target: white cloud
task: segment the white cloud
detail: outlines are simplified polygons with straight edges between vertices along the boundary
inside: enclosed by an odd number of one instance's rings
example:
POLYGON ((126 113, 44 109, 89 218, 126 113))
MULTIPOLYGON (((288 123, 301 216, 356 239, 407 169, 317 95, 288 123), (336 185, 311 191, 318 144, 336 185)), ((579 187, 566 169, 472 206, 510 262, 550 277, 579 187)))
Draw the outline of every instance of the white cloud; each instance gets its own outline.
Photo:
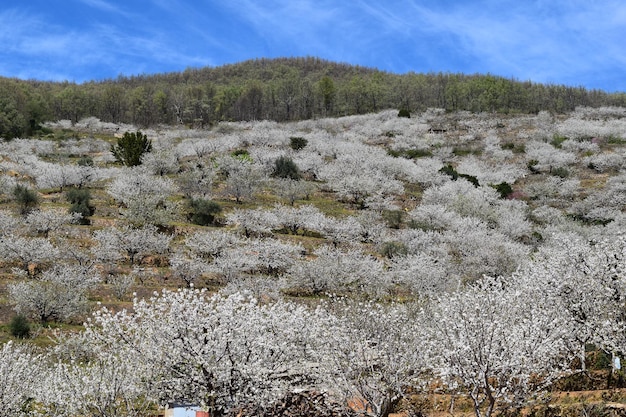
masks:
POLYGON ((88 6, 107 12, 122 15, 128 17, 132 15, 125 11, 116 5, 108 1, 104 0, 77 0, 80 2, 88 6))
POLYGON ((226 2, 214 0, 151 0, 147 2, 118 2, 111 0, 75 0, 74 6, 91 14, 83 20, 64 20, 63 8, 52 4, 35 7, 24 5, 0 11, 0 61, 3 74, 10 75, 32 73, 68 74, 67 78, 114 77, 120 70, 128 74, 182 69, 189 66, 211 65, 258 57, 310 55, 395 71, 485 72, 525 80, 588 85, 599 79, 614 79, 626 86, 619 78, 626 63, 626 49, 622 47, 626 15, 626 4, 618 0, 556 0, 547 1, 479 0, 457 1, 425 0, 358 0, 343 2, 332 0, 230 0, 226 2))
MULTIPOLYGON (((428 34, 444 41, 447 50, 431 52, 448 54, 461 60, 465 72, 488 72, 537 81, 557 81, 564 78, 571 79, 577 76, 578 71, 589 71, 607 64, 606 60, 616 59, 623 63, 625 54, 620 39, 623 34, 623 24, 626 19, 626 5, 616 1, 602 2, 543 2, 491 1, 460 2, 438 7, 428 7, 414 1, 400 15, 399 10, 389 11, 384 7, 365 4, 365 10, 375 16, 384 26, 396 27, 399 34, 409 33, 418 38, 422 35, 428 34), (607 48, 612 49, 611 58, 607 54, 607 48)), ((434 47, 440 47, 442 43, 436 43, 434 47)))

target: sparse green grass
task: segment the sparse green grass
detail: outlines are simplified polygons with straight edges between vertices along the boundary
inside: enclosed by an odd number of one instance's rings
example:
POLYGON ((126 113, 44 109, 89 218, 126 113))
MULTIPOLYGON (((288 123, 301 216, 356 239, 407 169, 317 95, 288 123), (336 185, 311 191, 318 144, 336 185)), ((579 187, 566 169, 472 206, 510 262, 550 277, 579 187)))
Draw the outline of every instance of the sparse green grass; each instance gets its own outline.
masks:
POLYGON ((621 146, 626 144, 626 139, 622 137, 610 136, 606 138, 606 143, 613 145, 616 145, 621 146))
POLYGON ((505 150, 510 150, 514 153, 517 154, 521 154, 525 153, 525 144, 523 143, 509 142, 505 142, 501 144, 501 148, 505 150))
POLYGON ((482 152, 471 147, 461 146, 457 146, 453 148, 452 152, 454 155, 459 157, 471 155, 473 154, 478 155, 482 152))
POLYGON ((556 148, 560 149, 563 142, 567 140, 568 138, 564 136, 555 134, 550 142, 550 144, 556 148))
POLYGON ((343 218, 355 214, 355 211, 346 204, 338 202, 334 197, 334 193, 326 192, 317 192, 311 196, 311 200, 306 200, 306 204, 310 204, 316 207, 325 215, 338 218, 343 218))
POLYGON ((432 151, 425 149, 414 149, 394 150, 388 149, 388 154, 394 157, 403 157, 409 159, 415 159, 424 157, 428 157, 432 156, 432 151))

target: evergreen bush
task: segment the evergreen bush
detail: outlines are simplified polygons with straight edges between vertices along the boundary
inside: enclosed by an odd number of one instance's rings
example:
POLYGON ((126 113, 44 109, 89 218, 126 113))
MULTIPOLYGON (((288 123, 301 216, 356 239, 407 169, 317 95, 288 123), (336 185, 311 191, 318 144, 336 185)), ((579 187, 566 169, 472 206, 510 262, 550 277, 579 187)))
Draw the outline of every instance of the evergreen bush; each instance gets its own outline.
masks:
POLYGON ((534 159, 527 162, 527 167, 531 173, 538 173, 540 172, 537 166, 539 163, 539 161, 534 159))
POLYGON ((305 138, 301 137, 290 137, 290 147, 294 150, 298 151, 305 147, 308 143, 308 142, 305 138))
POLYGON ((399 110, 398 115, 399 118, 410 118, 410 112, 408 109, 404 108, 399 110))
POLYGON ((251 158, 247 149, 237 149, 231 153, 231 156, 238 159, 242 160, 246 160, 250 161, 252 159, 251 158))
POLYGON ((152 142, 148 139, 146 135, 139 131, 136 132, 125 132, 122 138, 118 138, 117 145, 111 145, 111 151, 118 161, 127 166, 137 166, 141 164, 141 158, 143 154, 152 151, 152 142))
POLYGON ((400 229, 402 225, 404 212, 400 210, 385 210, 382 212, 382 216, 388 228, 395 229, 400 229))
POLYGON ((14 187, 13 191, 13 195, 17 203, 19 208, 20 214, 25 215, 29 213, 33 210, 38 207, 40 201, 38 196, 36 192, 32 190, 25 186, 19 184, 14 187))
POLYGON ((20 314, 13 316, 9 324, 9 327, 11 335, 17 338, 25 339, 30 337, 31 331, 30 323, 26 317, 20 314))
POLYGON ((569 171, 567 168, 563 167, 559 167, 551 170, 550 173, 554 176, 556 176, 563 179, 568 177, 569 175, 569 171))
POLYGON ((281 156, 275 160, 273 175, 274 177, 283 178, 289 178, 295 180, 301 179, 301 174, 297 166, 290 157, 281 156))
POLYGON ((393 241, 389 241, 383 243, 380 248, 380 253, 387 258, 391 259, 397 256, 405 256, 408 252, 406 245, 401 242, 393 241))
POLYGON ((192 199, 189 204, 190 208, 189 220, 195 224, 206 226, 215 224, 215 216, 220 213, 221 213, 222 209, 218 203, 214 201, 203 199, 192 199))
POLYGON ((81 224, 85 225, 90 224, 90 220, 87 218, 93 215, 95 211, 95 207, 91 203, 91 195, 89 190, 83 189, 71 189, 67 192, 66 197, 67 200, 71 205, 68 212, 73 213, 78 213, 82 215, 81 224))
POLYGON ((506 198, 512 194, 513 192, 511 185, 506 182, 502 182, 500 183, 492 186, 497 190, 501 197, 502 198, 506 198))

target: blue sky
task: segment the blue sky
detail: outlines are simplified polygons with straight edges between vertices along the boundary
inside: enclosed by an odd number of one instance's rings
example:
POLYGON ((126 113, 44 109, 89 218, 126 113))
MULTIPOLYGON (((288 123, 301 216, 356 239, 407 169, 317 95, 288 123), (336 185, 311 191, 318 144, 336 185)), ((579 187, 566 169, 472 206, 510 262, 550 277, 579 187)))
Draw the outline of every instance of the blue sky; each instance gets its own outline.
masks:
POLYGON ((114 78, 118 76, 177 71, 190 67, 215 66, 263 57, 314 56, 330 60, 372 67, 396 73, 417 72, 489 73, 519 80, 581 86, 609 91, 626 91, 626 2, 621 0, 261 0, 3 0, 0 6, 0 75, 26 79, 84 81, 114 78))

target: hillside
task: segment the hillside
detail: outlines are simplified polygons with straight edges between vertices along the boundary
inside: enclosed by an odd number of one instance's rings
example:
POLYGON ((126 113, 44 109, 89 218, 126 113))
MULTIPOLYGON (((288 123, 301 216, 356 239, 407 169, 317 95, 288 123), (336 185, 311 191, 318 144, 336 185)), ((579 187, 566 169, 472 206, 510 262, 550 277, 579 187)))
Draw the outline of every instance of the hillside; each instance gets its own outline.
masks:
MULTIPOLYGON (((15 409, 65 410, 69 416, 95 415, 94 403, 106 410, 99 415, 151 415, 157 404, 185 400, 201 403, 217 415, 235 415, 244 408, 257 415, 290 393, 324 390, 337 403, 362 399, 369 414, 385 417, 419 392, 433 408, 418 403, 413 411, 440 412, 450 398, 458 398, 459 412, 479 411, 484 416, 550 402, 550 393, 623 385, 620 372, 608 377, 612 361, 624 351, 625 259, 626 110, 621 107, 580 107, 569 113, 510 114, 428 109, 400 117, 396 109, 361 115, 293 121, 216 122, 204 128, 161 126, 146 128, 91 118, 46 123, 38 137, 0 141, 0 337, 4 343, 0 363, 19 363, 0 368, 8 397, 22 399, 15 409), (130 136, 149 139, 138 166, 123 165, 110 151, 130 136)), ((611 401, 622 401, 621 391, 606 391, 611 401)))
POLYGON ((260 59, 219 67, 191 68, 183 72, 134 76, 81 84, 28 81, 0 78, 0 137, 23 137, 38 133, 42 122, 66 119, 75 123, 85 117, 96 117, 105 122, 124 123, 145 127, 167 124, 191 127, 207 127, 222 121, 242 121, 261 120, 290 121, 371 113, 391 108, 404 108, 414 112, 434 108, 457 111, 535 114, 542 110, 558 113, 571 112, 578 106, 596 107, 626 105, 625 94, 609 94, 601 91, 558 85, 547 85, 508 79, 487 74, 414 73, 396 74, 308 57, 304 58, 260 59))

